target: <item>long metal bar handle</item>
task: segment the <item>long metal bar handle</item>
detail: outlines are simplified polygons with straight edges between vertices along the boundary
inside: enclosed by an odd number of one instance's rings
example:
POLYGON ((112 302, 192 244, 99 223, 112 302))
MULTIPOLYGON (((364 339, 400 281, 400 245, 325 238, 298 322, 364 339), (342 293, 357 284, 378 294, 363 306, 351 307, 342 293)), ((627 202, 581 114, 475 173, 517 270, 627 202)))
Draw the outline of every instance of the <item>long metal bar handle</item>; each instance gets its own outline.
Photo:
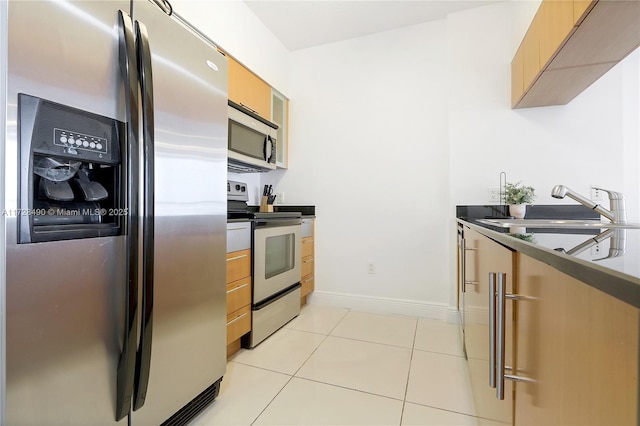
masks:
POLYGON ((505 307, 506 297, 506 291, 505 287, 506 277, 506 273, 497 273, 496 276, 496 308, 497 328, 496 335, 497 343, 496 352, 497 356, 496 363, 496 395, 499 400, 504 400, 505 372, 505 361, 506 343, 505 345, 506 331, 505 323, 506 319, 506 311, 505 307))
POLYGON ((459 242, 460 254, 460 277, 461 275, 460 283, 461 289, 464 294, 466 291, 466 242, 463 235, 459 235, 460 243, 459 242))
POLYGON ((154 158, 154 102, 151 57, 148 34, 145 25, 137 21, 135 25, 138 56, 138 67, 142 97, 143 168, 143 189, 144 199, 143 204, 142 279, 143 283, 142 318, 140 333, 140 341, 136 361, 135 395, 132 409, 137 410, 144 405, 148 386, 150 370, 153 328, 154 292, 154 186, 155 181, 154 158))
POLYGON ((116 421, 120 420, 128 415, 131 409, 134 382, 137 336, 138 290, 138 175, 138 80, 136 65, 135 47, 132 18, 124 12, 119 10, 118 23, 119 53, 119 64, 123 78, 126 103, 125 108, 127 125, 126 146, 122 147, 124 167, 126 171, 126 182, 123 186, 126 192, 128 214, 126 220, 126 275, 124 332, 122 350, 118 363, 117 371, 116 400, 116 421))
POLYGON ((534 379, 511 374, 505 374, 505 370, 512 370, 512 367, 505 366, 506 346, 506 299, 515 301, 526 300, 526 297, 516 294, 506 293, 506 273, 498 273, 493 275, 497 278, 496 293, 496 309, 495 309, 497 320, 497 346, 494 350, 497 355, 495 370, 496 380, 496 397, 501 400, 504 400, 505 379, 519 382, 536 383, 534 379))
POLYGON ((489 276, 489 330, 490 338, 489 353, 490 379, 490 387, 496 388, 496 274, 490 271, 489 276))

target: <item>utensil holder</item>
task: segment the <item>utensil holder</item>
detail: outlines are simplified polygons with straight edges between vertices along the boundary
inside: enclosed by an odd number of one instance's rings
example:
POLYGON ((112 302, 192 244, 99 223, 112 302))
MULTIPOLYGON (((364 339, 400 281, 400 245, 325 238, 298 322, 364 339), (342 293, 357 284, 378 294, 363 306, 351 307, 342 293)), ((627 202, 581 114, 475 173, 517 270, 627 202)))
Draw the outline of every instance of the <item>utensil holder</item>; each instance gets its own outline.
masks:
POLYGON ((273 212, 273 206, 272 204, 268 204, 268 196, 262 196, 260 205, 259 212, 273 212))

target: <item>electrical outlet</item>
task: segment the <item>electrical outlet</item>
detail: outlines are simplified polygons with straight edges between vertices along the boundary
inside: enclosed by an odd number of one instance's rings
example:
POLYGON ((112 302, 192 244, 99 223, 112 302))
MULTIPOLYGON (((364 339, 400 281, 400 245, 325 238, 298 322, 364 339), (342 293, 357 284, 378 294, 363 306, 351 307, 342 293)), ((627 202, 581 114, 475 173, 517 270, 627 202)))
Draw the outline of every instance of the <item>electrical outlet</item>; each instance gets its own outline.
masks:
POLYGON ((277 204, 284 204, 285 200, 284 195, 285 197, 284 191, 276 193, 276 200, 275 200, 277 204))
POLYGON ((499 188, 489 188, 489 201, 492 202, 499 202, 501 201, 500 192, 501 192, 499 188))
POLYGON ((376 273, 375 264, 372 262, 368 262, 367 264, 367 268, 368 274, 374 274, 376 273))
POLYGON ((591 185, 591 190, 590 199, 595 202, 600 202, 605 201, 606 192, 602 191, 598 189, 599 185, 591 185))

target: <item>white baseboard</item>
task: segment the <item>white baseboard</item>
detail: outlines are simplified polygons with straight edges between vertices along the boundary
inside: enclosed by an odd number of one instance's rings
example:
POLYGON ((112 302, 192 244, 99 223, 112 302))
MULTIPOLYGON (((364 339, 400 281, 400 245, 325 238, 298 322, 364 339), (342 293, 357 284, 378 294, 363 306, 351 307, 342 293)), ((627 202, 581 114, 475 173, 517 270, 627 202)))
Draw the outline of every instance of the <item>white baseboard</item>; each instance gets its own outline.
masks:
POLYGON ((442 320, 452 323, 459 323, 459 318, 457 309, 446 304, 432 303, 402 299, 386 298, 331 292, 315 291, 309 295, 307 300, 310 304, 342 308, 348 308, 357 311, 372 313, 411 316, 442 320))

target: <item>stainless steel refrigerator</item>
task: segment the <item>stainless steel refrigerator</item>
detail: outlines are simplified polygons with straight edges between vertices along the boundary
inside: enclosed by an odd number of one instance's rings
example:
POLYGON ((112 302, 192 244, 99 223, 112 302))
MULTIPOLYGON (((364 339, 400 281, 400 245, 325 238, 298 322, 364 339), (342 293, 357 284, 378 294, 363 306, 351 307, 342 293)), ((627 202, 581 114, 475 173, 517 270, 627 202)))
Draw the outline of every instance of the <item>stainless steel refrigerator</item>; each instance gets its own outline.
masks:
POLYGON ((4 138, 4 210, 6 269, 4 278, 6 313, 4 423, 49 425, 184 424, 217 396, 226 363, 225 247, 226 229, 227 60, 213 45, 172 12, 168 2, 142 0, 112 1, 10 1, 3 6, 7 16, 7 55, 2 74, 6 74, 6 124, 4 138))

